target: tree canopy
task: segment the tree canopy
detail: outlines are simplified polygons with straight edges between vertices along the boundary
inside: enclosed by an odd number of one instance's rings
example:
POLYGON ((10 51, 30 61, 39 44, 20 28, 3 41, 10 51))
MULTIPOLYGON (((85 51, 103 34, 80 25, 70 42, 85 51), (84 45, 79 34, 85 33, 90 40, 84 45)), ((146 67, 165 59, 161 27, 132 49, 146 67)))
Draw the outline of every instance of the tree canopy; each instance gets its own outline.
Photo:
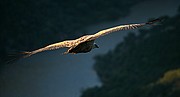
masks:
POLYGON ((99 79, 102 83, 102 86, 98 87, 89 88, 83 92, 81 97, 179 97, 180 93, 180 52, 180 26, 179 28, 180 22, 180 15, 179 12, 176 16, 172 17, 164 16, 165 19, 162 25, 153 26, 152 28, 148 29, 143 29, 139 30, 139 34, 135 35, 134 33, 130 33, 127 37, 125 37, 123 42, 116 46, 116 48, 103 55, 99 55, 95 57, 96 63, 94 64, 94 68, 98 75, 99 79))

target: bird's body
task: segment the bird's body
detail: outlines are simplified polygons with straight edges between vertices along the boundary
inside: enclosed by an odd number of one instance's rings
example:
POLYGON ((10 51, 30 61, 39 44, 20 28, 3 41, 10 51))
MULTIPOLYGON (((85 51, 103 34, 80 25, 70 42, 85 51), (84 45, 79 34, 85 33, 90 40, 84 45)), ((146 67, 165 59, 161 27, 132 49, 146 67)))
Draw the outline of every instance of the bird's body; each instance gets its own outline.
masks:
POLYGON ((94 40, 90 40, 92 41, 88 41, 81 43, 78 45, 67 50, 69 51, 65 52, 66 53, 74 53, 72 54, 81 53, 85 53, 89 52, 93 49, 94 45, 94 40))
POLYGON ((100 48, 95 44, 95 40, 100 37, 110 33, 118 31, 123 30, 133 29, 141 27, 145 25, 150 25, 155 23, 156 22, 160 21, 160 19, 155 19, 155 20, 147 22, 147 23, 134 24, 122 25, 114 27, 100 31, 97 33, 90 35, 86 35, 81 37, 74 40, 70 40, 64 41, 57 43, 49 45, 43 48, 38 49, 30 52, 24 52, 25 56, 23 57, 28 57, 32 55, 43 51, 59 49, 60 48, 68 48, 68 50, 63 54, 73 53, 71 54, 84 53, 90 52, 92 49, 96 48, 100 48))

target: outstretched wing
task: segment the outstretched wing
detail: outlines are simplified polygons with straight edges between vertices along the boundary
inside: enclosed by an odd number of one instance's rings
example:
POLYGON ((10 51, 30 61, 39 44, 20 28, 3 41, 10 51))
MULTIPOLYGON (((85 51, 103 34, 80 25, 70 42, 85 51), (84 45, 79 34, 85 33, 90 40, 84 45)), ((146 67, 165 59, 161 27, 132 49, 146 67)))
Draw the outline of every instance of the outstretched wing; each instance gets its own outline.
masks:
POLYGON ((119 26, 114 27, 100 31, 97 33, 90 36, 92 37, 88 40, 93 40, 105 35, 106 35, 113 32, 124 30, 134 29, 147 25, 151 25, 157 22, 161 21, 161 19, 159 18, 154 20, 153 20, 146 23, 134 24, 121 25, 119 26))
POLYGON ((52 44, 42 48, 29 52, 25 52, 21 53, 25 55, 22 57, 28 57, 34 54, 45 51, 49 50, 53 50, 61 48, 66 48, 64 47, 68 48, 74 45, 75 43, 75 41, 73 40, 67 40, 69 41, 64 41, 57 43, 52 44))
POLYGON ((37 53, 45 51, 58 49, 61 48, 70 48, 75 47, 80 44, 84 42, 88 39, 90 35, 87 35, 83 36, 75 40, 70 40, 64 41, 57 43, 52 44, 42 48, 29 52, 22 52, 20 55, 25 58, 26 57, 28 57, 37 53))

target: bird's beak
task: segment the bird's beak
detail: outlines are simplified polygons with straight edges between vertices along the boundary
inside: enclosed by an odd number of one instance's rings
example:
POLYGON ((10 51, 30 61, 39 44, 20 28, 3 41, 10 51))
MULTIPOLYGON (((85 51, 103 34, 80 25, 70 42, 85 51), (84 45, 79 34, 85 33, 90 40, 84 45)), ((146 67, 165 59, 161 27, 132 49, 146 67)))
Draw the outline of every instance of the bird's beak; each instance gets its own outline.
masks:
POLYGON ((96 48, 100 48, 99 47, 96 43, 95 46, 96 48))

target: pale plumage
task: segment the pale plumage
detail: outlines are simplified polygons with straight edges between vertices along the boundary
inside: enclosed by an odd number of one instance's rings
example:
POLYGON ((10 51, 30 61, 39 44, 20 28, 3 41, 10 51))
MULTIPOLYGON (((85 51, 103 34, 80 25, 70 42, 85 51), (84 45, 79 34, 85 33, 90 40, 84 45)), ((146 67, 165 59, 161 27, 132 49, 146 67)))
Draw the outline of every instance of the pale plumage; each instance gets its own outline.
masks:
POLYGON ((124 30, 133 29, 141 27, 145 25, 151 24, 150 25, 155 23, 156 22, 160 21, 162 19, 155 19, 155 20, 147 22, 147 23, 134 24, 122 25, 114 27, 100 31, 97 33, 90 35, 86 35, 74 40, 70 40, 64 41, 57 43, 52 44, 47 46, 43 48, 38 49, 30 52, 24 52, 23 55, 24 53, 26 58, 27 57, 40 52, 49 50, 53 50, 61 48, 70 48, 63 54, 72 53, 74 54, 79 53, 85 53, 90 51, 94 48, 98 48, 98 46, 94 43, 95 39, 113 32, 124 30))

